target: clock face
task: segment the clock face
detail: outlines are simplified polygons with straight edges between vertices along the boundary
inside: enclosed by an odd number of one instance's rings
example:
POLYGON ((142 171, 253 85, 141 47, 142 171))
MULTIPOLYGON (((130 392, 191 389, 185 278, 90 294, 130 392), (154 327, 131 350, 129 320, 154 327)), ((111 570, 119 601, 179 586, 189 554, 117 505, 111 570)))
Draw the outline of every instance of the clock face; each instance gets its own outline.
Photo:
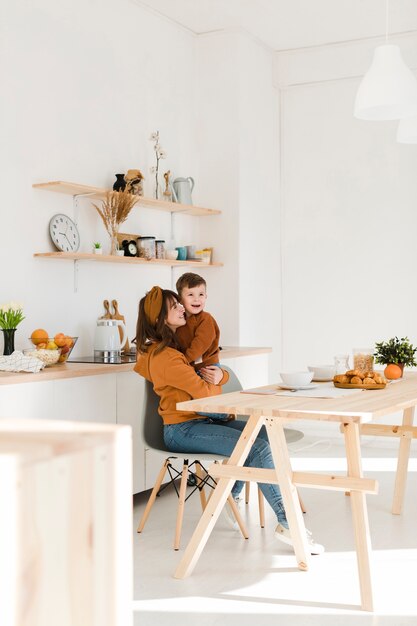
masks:
POLYGON ((128 249, 129 253, 133 256, 136 256, 137 252, 137 247, 135 243, 134 242, 130 242, 128 245, 128 249))
POLYGON ((80 244, 80 236, 76 225, 69 217, 63 214, 57 214, 51 218, 49 225, 49 230, 52 241, 58 250, 65 252, 77 252, 80 244))

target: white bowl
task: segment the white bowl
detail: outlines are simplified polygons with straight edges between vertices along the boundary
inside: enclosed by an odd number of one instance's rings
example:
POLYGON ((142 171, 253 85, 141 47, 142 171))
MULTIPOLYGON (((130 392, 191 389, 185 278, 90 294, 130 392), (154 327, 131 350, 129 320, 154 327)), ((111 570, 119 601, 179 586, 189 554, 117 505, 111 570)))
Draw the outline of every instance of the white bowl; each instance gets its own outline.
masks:
POLYGON ((166 259, 171 260, 176 260, 178 256, 178 250, 174 249, 167 249, 165 253, 165 255, 166 259))
POLYGON ((284 372, 279 374, 284 385, 291 387, 295 387, 308 385, 311 381, 313 377, 313 371, 304 371, 302 372, 284 372))
POLYGON ((313 372, 313 380, 318 381, 325 381, 332 380, 335 373, 335 369, 334 365, 319 365, 317 366, 308 366, 309 371, 313 372))

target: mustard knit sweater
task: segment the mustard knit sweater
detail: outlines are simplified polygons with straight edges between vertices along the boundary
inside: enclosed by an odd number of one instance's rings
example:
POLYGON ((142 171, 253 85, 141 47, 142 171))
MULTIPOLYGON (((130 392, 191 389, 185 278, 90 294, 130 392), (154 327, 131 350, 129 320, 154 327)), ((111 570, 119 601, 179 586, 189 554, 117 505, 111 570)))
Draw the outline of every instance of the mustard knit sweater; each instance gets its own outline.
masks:
POLYGON ((205 418, 195 413, 176 410, 176 403, 202 397, 221 394, 221 386, 229 380, 229 373, 223 369, 223 378, 218 386, 206 382, 198 375, 182 353, 175 349, 167 347, 157 354, 154 354, 158 344, 151 344, 146 353, 138 354, 138 359, 134 369, 138 373, 153 383, 154 390, 160 398, 158 410, 165 424, 174 424, 184 422, 188 420, 205 418))

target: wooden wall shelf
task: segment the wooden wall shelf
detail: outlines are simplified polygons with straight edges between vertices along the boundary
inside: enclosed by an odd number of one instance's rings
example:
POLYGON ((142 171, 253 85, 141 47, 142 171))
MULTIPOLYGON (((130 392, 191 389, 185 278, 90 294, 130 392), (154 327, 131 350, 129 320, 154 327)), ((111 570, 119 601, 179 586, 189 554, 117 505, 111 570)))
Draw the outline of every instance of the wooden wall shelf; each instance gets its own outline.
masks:
POLYGON ((213 263, 209 264, 197 261, 182 261, 162 259, 151 259, 149 260, 141 258, 110 255, 100 255, 89 253, 47 252, 49 253, 35 253, 33 256, 50 259, 56 259, 77 261, 81 260, 86 261, 107 262, 146 266, 153 265, 158 265, 174 267, 179 266, 198 267, 202 268, 213 267, 220 267, 224 265, 221 263, 213 263))
MULTIPOLYGON (((219 210, 172 202, 169 202, 143 196, 137 196, 136 204, 143 207, 174 213, 180 213, 188 215, 201 216, 215 215, 222 214, 219 210)), ((33 187, 38 189, 56 192, 73 196, 88 197, 92 199, 103 199, 109 190, 104 188, 95 187, 81 184, 62 181, 51 181, 51 182, 32 184, 33 187)))

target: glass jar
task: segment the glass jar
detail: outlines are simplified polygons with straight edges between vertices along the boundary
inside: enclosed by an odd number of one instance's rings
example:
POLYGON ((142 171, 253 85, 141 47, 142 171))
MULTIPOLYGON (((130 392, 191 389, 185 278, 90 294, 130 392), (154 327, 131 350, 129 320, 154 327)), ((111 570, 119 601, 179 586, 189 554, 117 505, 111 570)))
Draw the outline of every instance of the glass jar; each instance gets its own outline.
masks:
POLYGON ((353 348, 353 369, 356 369, 362 372, 369 371, 373 371, 374 359, 373 353, 373 349, 367 348, 353 348))
POLYGON ((138 237, 137 240, 138 248, 140 252, 140 256, 146 258, 151 259, 156 257, 155 237, 151 236, 144 236, 142 237, 138 237))
POLYGON ((335 374, 343 374, 350 369, 349 362, 349 355, 347 354, 339 354, 334 357, 335 370, 335 374))
POLYGON ((165 240, 156 240, 155 242, 156 254, 156 258, 159 259, 164 259, 165 257, 165 240))

